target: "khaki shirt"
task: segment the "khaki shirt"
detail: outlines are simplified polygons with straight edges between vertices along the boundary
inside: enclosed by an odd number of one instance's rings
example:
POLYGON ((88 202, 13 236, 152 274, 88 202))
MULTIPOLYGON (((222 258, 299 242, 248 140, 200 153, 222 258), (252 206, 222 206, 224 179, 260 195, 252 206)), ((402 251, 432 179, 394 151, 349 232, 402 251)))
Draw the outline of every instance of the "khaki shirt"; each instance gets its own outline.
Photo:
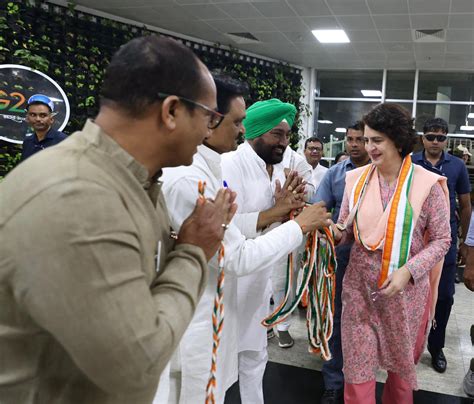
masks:
POLYGON ((169 360, 189 322, 207 281, 207 266, 203 250, 193 245, 173 245, 167 211, 158 183, 150 183, 146 170, 96 125, 89 121, 81 132, 77 132, 59 145, 46 150, 20 164, 0 185, 0 404, 36 403, 129 404, 151 403, 161 372, 169 360))

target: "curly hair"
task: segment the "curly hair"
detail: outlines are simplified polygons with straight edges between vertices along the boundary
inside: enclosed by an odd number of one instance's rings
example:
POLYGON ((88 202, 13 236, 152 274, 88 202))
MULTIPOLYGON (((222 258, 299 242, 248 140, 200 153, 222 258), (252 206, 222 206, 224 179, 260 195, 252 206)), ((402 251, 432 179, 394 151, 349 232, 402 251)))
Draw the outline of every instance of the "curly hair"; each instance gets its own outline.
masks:
POLYGON ((377 105, 369 112, 362 119, 365 125, 376 131, 381 132, 389 138, 400 152, 401 157, 403 158, 412 152, 418 140, 417 133, 414 127, 414 120, 406 109, 397 104, 391 103, 383 103, 377 105))

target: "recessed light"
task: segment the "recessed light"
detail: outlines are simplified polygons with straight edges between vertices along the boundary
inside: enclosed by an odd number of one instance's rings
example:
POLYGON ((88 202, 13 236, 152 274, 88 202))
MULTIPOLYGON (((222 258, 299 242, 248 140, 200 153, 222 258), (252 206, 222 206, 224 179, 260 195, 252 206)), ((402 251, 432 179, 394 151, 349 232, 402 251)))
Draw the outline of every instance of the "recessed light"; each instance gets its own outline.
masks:
POLYGON ((338 30, 312 30, 313 34, 320 43, 349 43, 350 41, 347 35, 344 30, 336 29, 338 30))
POLYGON ((474 126, 468 126, 464 125, 460 127, 460 130, 470 131, 474 131, 474 126))
POLYGON ((361 93, 366 97, 380 97, 382 96, 382 92, 379 90, 361 90, 361 93))
POLYGON ((341 128, 336 128, 335 131, 340 133, 344 133, 346 132, 346 128, 343 128, 339 127, 341 128))
POLYGON ((318 120, 318 123, 325 124, 332 124, 333 122, 329 120, 318 120))

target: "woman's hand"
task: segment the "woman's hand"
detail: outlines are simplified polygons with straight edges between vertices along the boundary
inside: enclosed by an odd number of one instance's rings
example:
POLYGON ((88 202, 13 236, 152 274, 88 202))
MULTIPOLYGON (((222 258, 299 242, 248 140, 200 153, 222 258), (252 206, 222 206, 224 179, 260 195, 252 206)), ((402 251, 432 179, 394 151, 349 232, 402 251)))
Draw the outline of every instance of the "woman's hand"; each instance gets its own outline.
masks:
POLYGON ((398 293, 403 295, 403 291, 410 280, 411 279, 411 275, 408 269, 404 265, 402 267, 393 272, 386 280, 383 284, 380 289, 380 294, 381 294, 387 297, 391 297, 398 293))
POLYGON ((331 224, 330 226, 332 230, 334 236, 334 240, 336 244, 341 240, 342 236, 342 231, 346 229, 343 229, 343 226, 339 226, 336 224, 331 220, 331 224))

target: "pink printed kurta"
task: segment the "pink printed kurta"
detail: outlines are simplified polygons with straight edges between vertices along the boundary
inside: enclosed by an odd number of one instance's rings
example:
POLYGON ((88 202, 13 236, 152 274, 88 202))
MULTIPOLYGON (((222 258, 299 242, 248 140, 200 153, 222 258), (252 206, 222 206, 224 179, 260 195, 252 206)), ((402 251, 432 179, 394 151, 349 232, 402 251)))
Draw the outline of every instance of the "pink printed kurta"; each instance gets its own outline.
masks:
MULTIPOLYGON (((377 284, 380 273, 382 251, 369 252, 357 242, 353 245, 343 281, 342 298, 343 307, 341 324, 345 382, 359 384, 375 379, 376 371, 380 368, 396 373, 410 384, 414 390, 417 386, 414 352, 415 344, 425 310, 430 288, 429 281, 429 270, 445 256, 450 244, 449 212, 446 203, 446 198, 441 186, 437 183, 432 188, 429 195, 425 201, 414 229, 409 259, 406 265, 413 278, 402 293, 389 298, 379 294, 375 302, 371 298, 371 293, 377 290, 377 284), (423 241, 425 232, 429 233, 428 244, 423 241)), ((383 206, 387 205, 396 187, 385 185, 381 179, 379 183, 383 206)), ((344 197, 339 218, 340 223, 344 222, 349 212, 347 192, 344 197)), ((353 238, 353 234, 347 234, 345 238, 353 238)), ((348 227, 348 232, 352 232, 352 226, 348 227)))

